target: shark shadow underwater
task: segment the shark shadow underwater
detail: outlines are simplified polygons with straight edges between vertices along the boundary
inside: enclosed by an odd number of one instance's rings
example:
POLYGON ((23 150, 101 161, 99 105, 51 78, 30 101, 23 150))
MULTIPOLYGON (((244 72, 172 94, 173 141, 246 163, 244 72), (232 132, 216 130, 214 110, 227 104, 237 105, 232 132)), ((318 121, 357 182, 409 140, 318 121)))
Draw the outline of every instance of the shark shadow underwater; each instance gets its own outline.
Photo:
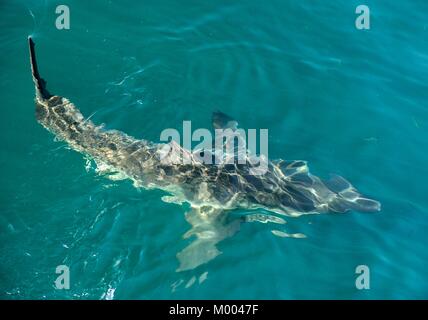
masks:
MULTIPOLYGON (((107 166, 133 180, 136 186, 148 189, 157 188, 172 194, 168 199, 179 204, 188 203, 191 208, 186 214, 186 220, 193 226, 183 237, 194 237, 193 241, 177 255, 180 265, 177 271, 181 271, 193 269, 215 258, 220 252, 216 246, 220 241, 237 233, 242 222, 261 219, 262 215, 244 215, 237 219, 229 219, 228 212, 235 209, 262 209, 287 216, 298 216, 303 214, 350 211, 373 212, 380 210, 380 203, 364 197, 348 182, 342 177, 334 176, 325 181, 309 173, 306 161, 289 161, 281 160, 269 161, 266 172, 260 175, 251 174, 252 163, 248 161, 244 164, 205 164, 196 154, 182 148, 174 142, 165 144, 136 139, 117 130, 108 130, 94 124, 89 118, 85 119, 79 110, 67 98, 50 94, 46 87, 46 83, 39 75, 36 59, 34 41, 29 37, 30 60, 36 94, 35 103, 37 121, 59 139, 65 141, 71 148, 92 158, 97 164, 107 166), (171 158, 186 154, 191 159, 190 163, 180 164, 164 161, 166 144, 171 158)), ((236 128, 237 122, 219 111, 213 114, 213 128, 236 128)))

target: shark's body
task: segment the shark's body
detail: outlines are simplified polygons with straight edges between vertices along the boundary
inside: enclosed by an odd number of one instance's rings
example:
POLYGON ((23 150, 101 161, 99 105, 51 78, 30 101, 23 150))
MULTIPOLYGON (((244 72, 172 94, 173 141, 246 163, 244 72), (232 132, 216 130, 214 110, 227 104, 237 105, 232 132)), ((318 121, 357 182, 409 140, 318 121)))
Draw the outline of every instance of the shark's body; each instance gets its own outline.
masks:
MULTIPOLYGON (((96 126, 90 119, 85 119, 78 109, 66 98, 50 94, 46 88, 46 82, 40 77, 37 66, 33 41, 29 38, 30 53, 33 78, 36 89, 36 117, 39 122, 56 136, 69 144, 72 148, 93 158, 96 162, 105 164, 129 178, 142 187, 163 189, 174 195, 176 200, 189 202, 194 210, 186 218, 195 227, 186 235, 196 234, 197 240, 179 254, 181 265, 180 270, 193 268, 211 259, 218 254, 215 244, 237 230, 236 222, 231 226, 224 222, 224 211, 237 208, 255 209, 262 208, 281 214, 293 216, 310 213, 357 211, 377 211, 381 208, 379 202, 362 197, 344 178, 336 176, 328 181, 324 181, 310 174, 305 161, 285 161, 281 160, 269 162, 266 173, 257 177, 250 173, 251 165, 233 164, 226 165, 206 164, 176 144, 171 142, 168 156, 172 158, 183 153, 190 155, 191 160, 189 164, 165 163, 165 145, 137 139, 115 130, 106 130, 101 126, 96 126)), ((213 115, 213 124, 216 129, 224 127, 230 122, 226 115, 219 112, 213 115)))

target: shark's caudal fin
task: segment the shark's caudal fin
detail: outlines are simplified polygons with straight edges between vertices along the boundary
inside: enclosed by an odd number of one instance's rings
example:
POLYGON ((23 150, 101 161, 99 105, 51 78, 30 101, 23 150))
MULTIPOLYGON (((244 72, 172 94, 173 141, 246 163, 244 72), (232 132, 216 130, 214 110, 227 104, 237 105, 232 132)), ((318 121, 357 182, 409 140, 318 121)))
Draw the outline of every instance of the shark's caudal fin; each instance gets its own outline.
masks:
POLYGON ((36 93, 38 98, 47 99, 48 99, 53 96, 47 91, 46 86, 46 81, 40 77, 40 75, 38 69, 35 51, 35 44, 31 37, 28 37, 29 50, 30 54, 30 61, 33 79, 35 85, 36 93))

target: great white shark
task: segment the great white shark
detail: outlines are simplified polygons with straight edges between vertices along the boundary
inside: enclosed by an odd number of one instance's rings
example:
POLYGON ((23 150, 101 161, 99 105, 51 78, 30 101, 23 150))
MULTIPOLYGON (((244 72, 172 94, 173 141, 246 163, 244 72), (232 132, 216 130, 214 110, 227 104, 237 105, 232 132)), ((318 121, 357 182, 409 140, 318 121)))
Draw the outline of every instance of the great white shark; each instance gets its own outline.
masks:
MULTIPOLYGON (((189 150, 185 150, 174 142, 169 143, 169 156, 173 158, 184 153, 190 156, 190 163, 165 163, 165 144, 152 142, 142 139, 137 139, 117 130, 108 130, 93 123, 89 118, 85 118, 76 106, 65 97, 51 94, 47 89, 46 82, 39 73, 33 40, 29 37, 30 62, 36 95, 35 100, 36 117, 38 122, 73 149, 90 157, 98 164, 102 164, 130 179, 138 186, 149 189, 156 188, 168 192, 171 196, 163 198, 169 201, 190 204, 191 209, 186 215, 186 219, 193 227, 183 236, 196 238, 191 244, 177 254, 180 264, 178 271, 193 269, 209 261, 221 253, 215 245, 238 231, 241 222, 261 219, 262 215, 246 215, 238 219, 229 219, 227 213, 234 209, 260 209, 288 216, 298 216, 304 214, 349 211, 372 212, 380 210, 380 203, 363 196, 345 179, 336 175, 327 180, 323 180, 311 174, 305 161, 291 161, 279 160, 269 161, 266 172, 260 176, 251 174, 252 163, 220 165, 215 163, 207 164, 202 161, 189 150)), ((237 128, 237 122, 221 112, 214 112, 213 117, 213 127, 217 129, 229 127, 237 128)), ((275 222, 275 216, 271 216, 270 220, 275 222)))

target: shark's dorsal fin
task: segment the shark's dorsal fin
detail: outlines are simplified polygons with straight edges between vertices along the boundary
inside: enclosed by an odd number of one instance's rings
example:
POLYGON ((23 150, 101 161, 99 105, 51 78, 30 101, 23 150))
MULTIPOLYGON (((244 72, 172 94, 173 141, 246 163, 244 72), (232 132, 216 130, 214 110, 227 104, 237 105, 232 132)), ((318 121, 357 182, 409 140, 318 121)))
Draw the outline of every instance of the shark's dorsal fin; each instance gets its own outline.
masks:
POLYGON ((249 153, 249 151, 246 145, 246 133, 242 128, 238 128, 238 123, 236 120, 222 112, 218 111, 214 111, 212 115, 212 124, 215 131, 215 138, 213 143, 216 147, 215 152, 219 152, 219 146, 223 144, 223 149, 220 149, 220 153, 215 156, 224 157, 225 162, 230 161, 226 159, 234 158, 245 159, 249 153))
POLYGON ((238 122, 236 120, 222 112, 218 111, 214 111, 212 115, 212 124, 215 130, 216 129, 229 129, 236 130, 238 126, 238 122))

